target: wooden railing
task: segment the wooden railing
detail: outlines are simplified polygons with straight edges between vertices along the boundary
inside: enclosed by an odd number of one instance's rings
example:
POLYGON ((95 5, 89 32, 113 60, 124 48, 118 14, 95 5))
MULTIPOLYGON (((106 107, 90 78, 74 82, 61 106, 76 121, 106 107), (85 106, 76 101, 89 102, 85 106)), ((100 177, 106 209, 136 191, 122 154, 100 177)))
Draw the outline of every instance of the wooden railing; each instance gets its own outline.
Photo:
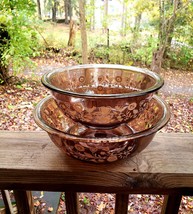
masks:
MULTIPOLYGON (((179 208, 182 195, 193 195, 193 134, 157 134, 154 139, 145 150, 131 158, 124 160, 108 164, 95 164, 83 162, 69 157, 61 153, 55 145, 51 141, 45 132, 16 132, 0 131, 0 190, 14 190, 14 192, 19 214, 29 214, 34 213, 31 194, 30 190, 58 191, 65 192, 66 207, 68 214, 75 214, 79 213, 77 198, 77 192, 91 192, 112 193, 116 193, 115 214, 127 214, 129 194, 156 194, 165 195, 162 209, 162 213, 169 214, 174 214, 178 213, 179 208)), ((9 201, 7 201, 7 213, 9 213, 9 201)))

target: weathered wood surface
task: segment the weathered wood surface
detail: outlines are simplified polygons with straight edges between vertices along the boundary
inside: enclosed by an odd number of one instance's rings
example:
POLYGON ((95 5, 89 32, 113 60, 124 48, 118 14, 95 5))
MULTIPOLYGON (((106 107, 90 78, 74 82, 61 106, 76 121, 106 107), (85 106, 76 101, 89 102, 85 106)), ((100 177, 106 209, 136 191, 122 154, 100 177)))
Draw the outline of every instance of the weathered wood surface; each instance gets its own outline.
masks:
POLYGON ((182 194, 193 194, 193 134, 157 134, 154 139, 144 151, 137 155, 129 159, 107 164, 96 164, 83 162, 64 155, 51 141, 45 132, 20 132, 0 131, 0 189, 15 189, 36 190, 59 191, 92 192, 141 193, 153 193, 166 194, 180 190, 182 194))

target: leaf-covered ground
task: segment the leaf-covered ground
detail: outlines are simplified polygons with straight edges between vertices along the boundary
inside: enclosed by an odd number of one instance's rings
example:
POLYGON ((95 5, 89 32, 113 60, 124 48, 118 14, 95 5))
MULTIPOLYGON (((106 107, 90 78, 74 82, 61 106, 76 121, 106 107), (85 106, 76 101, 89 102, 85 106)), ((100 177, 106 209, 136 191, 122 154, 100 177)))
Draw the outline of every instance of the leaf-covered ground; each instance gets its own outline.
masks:
MULTIPOLYGON (((43 87, 40 82, 41 75, 45 72, 53 69, 53 66, 62 66, 59 62, 57 65, 50 64, 44 65, 44 61, 38 61, 40 69, 34 74, 35 80, 30 79, 29 76, 31 76, 30 72, 26 72, 26 78, 28 75, 28 80, 14 86, 0 86, 0 130, 8 130, 12 131, 17 130, 41 130, 35 123, 33 119, 33 113, 34 107, 41 99, 49 94, 48 90, 43 87)), ((170 107, 171 113, 171 118, 169 123, 160 132, 178 132, 193 133, 193 72, 177 71, 166 70, 161 73, 165 80, 165 86, 160 90, 159 95, 167 102, 170 107)), ((90 193, 86 194, 80 193, 79 198, 81 210, 81 213, 110 214, 114 212, 115 199, 113 194, 92 194, 90 193)), ((161 206, 163 202, 163 196, 155 195, 130 195, 128 210, 128 213, 142 213, 146 214, 151 213, 155 214, 160 212, 161 206)), ((193 197, 183 197, 182 203, 180 209, 180 213, 193 213, 193 197)), ((64 196, 62 194, 58 211, 60 214, 65 213, 65 204, 63 201, 64 196)), ((53 212, 51 207, 46 207, 46 202, 39 213, 53 212)), ((36 206, 41 206, 39 202, 36 206)), ((42 198, 38 200, 41 202, 42 198)))

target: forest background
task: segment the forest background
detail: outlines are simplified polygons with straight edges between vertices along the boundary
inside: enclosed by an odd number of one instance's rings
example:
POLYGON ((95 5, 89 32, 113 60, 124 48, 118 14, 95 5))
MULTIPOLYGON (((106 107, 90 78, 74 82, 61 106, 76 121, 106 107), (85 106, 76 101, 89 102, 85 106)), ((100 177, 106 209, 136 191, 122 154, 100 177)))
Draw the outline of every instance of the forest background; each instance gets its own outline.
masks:
POLYGON ((65 0, 20 0, 16 1, 8 0, 2 0, 0 4, 0 30, 1 38, 0 43, 1 63, 0 80, 2 83, 8 81, 10 69, 16 75, 24 70, 33 61, 30 59, 40 56, 49 50, 56 52, 60 52, 65 57, 65 49, 69 46, 67 55, 71 54, 78 63, 96 62, 101 59, 101 63, 111 63, 151 67, 151 70, 159 73, 161 68, 171 68, 187 70, 192 70, 193 66, 193 39, 192 35, 193 29, 193 2, 190 0, 152 0, 148 1, 136 0, 111 0, 97 1, 91 0, 87 1, 65 0), (51 35, 49 31, 56 30, 54 27, 61 22, 69 26, 69 34, 67 30, 61 31, 51 35))

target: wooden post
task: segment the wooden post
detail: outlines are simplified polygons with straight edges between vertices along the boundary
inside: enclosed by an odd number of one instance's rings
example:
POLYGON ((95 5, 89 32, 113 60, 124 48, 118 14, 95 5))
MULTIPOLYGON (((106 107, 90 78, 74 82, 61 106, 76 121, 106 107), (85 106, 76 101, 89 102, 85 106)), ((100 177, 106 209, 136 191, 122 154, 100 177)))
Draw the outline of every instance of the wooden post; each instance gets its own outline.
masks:
POLYGON ((35 214, 34 206, 33 204, 33 200, 32 196, 31 191, 15 190, 14 191, 14 196, 16 201, 17 209, 18 213, 21 214, 35 214))
POLYGON ((77 193, 75 192, 65 192, 65 201, 67 214, 79 214, 79 209, 78 202, 77 193))
POLYGON ((120 193, 116 194, 115 209, 115 214, 127 214, 128 212, 128 206, 129 194, 118 194, 120 193))
POLYGON ((178 195, 165 195, 164 198, 163 206, 162 207, 161 214, 178 214, 179 209, 182 197, 182 195, 180 194, 176 194, 178 195))
POLYGON ((8 190, 1 190, 1 192, 3 200, 5 207, 6 214, 13 214, 14 213, 10 198, 8 190))

